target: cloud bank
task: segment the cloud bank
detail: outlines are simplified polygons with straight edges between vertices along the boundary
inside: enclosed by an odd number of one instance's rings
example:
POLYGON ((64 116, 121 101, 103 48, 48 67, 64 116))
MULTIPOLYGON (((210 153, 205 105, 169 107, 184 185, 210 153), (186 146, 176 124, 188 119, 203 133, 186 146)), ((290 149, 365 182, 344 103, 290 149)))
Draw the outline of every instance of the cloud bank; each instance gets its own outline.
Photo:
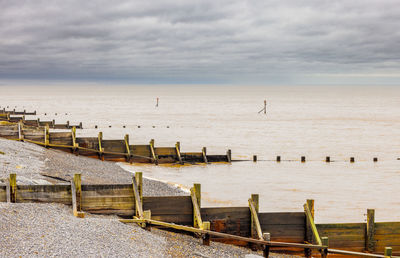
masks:
POLYGON ((400 6, 398 1, 356 1, 339 0, 335 1, 313 0, 283 1, 208 1, 157 1, 44 1, 40 0, 22 1, 0 1, 0 79, 39 79, 117 81, 136 83, 223 83, 256 84, 337 84, 368 83, 396 84, 400 78, 400 6))

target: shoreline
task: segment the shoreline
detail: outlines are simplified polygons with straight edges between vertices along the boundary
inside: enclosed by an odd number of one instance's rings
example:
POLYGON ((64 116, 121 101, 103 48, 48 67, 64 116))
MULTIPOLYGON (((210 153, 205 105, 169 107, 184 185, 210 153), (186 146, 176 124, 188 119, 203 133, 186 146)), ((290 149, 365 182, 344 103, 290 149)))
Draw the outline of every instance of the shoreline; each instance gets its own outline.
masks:
MULTIPOLYGON (((214 242, 209 246, 202 246, 202 240, 188 235, 174 233, 153 228, 150 233, 136 225, 126 225, 119 222, 117 216, 96 215, 88 213, 84 219, 74 217, 71 208, 66 205, 50 203, 0 203, 0 220, 4 222, 0 224, 0 236, 4 241, 0 242, 0 256, 14 257, 18 256, 45 257, 69 257, 71 253, 77 256, 94 257, 101 256, 146 257, 150 256, 165 257, 244 257, 250 254, 253 258, 261 254, 246 248, 214 242)), ((0 154, 0 161, 3 167, 0 173, 0 179, 4 183, 9 173, 17 173, 17 184, 42 184, 46 182, 50 184, 64 184, 72 178, 74 173, 82 173, 82 182, 95 184, 126 183, 132 181, 132 173, 121 168, 118 164, 80 156, 76 156, 60 151, 43 148, 33 144, 8 140, 0 138, 0 149, 4 154, 0 154)), ((186 191, 157 179, 143 178, 143 196, 158 196, 187 195, 186 191)), ((272 257, 292 257, 284 255, 271 254, 272 257)))

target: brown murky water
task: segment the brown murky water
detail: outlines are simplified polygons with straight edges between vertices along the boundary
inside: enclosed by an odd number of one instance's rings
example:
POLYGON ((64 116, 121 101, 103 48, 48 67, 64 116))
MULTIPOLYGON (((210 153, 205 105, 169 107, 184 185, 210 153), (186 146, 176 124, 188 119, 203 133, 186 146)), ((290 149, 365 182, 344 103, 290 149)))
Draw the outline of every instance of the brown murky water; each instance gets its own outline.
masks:
POLYGON ((301 211, 303 202, 309 198, 315 199, 317 222, 359 222, 365 220, 366 208, 376 208, 376 221, 400 221, 400 202, 398 196, 400 181, 400 128, 400 88, 380 87, 371 88, 289 87, 190 86, 186 87, 159 86, 135 87, 122 86, 56 87, 3 87, 0 102, 1 107, 8 105, 12 108, 32 110, 37 109, 42 120, 54 118, 60 123, 68 120, 73 123, 82 121, 85 128, 79 135, 97 135, 97 131, 102 130, 105 138, 121 138, 129 132, 131 143, 145 144, 154 138, 157 146, 173 146, 177 140, 181 142, 182 151, 200 151, 206 145, 209 153, 222 154, 230 147, 234 159, 251 159, 253 154, 258 155, 259 163, 247 162, 193 166, 122 165, 132 171, 143 171, 145 176, 189 187, 196 181, 202 184, 203 206, 247 205, 247 200, 251 193, 260 193, 260 211, 301 211), (267 115, 256 114, 263 106, 263 99, 267 99, 267 115), (273 161, 278 154, 284 160, 294 160, 277 163, 273 161), (329 155, 334 162, 327 164, 324 157, 329 155), (348 161, 352 155, 357 161, 351 165, 348 161), (299 162, 301 156, 306 156, 307 163, 299 162), (160 100, 159 108, 155 107, 157 96, 160 100), (378 157, 379 163, 372 162, 373 157, 378 157))

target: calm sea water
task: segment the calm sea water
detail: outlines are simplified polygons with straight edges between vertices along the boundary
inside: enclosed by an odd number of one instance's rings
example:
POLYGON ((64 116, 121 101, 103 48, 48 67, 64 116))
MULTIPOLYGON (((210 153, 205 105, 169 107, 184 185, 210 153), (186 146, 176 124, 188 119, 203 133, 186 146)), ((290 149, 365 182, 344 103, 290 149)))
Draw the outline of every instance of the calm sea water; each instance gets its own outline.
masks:
POLYGON ((378 87, 356 88, 352 87, 299 87, 179 86, 111 86, 57 86, 51 87, 23 86, 1 86, 0 107, 9 106, 18 110, 37 110, 41 119, 75 123, 82 121, 85 129, 77 135, 97 135, 98 130, 102 131, 106 139, 121 138, 128 132, 131 143, 144 144, 154 138, 157 146, 172 146, 180 140, 182 151, 199 151, 206 145, 209 154, 222 154, 232 148, 233 159, 251 159, 253 154, 258 155, 259 163, 245 162, 192 166, 121 165, 131 171, 143 171, 145 176, 162 180, 189 188, 194 182, 202 184, 202 206, 230 206, 247 205, 247 200, 252 193, 260 193, 260 211, 301 211, 305 199, 315 199, 317 222, 360 222, 365 220, 366 208, 376 208, 376 221, 400 221, 400 200, 397 195, 400 184, 400 130, 400 88, 378 87), (267 115, 257 113, 263 106, 263 99, 267 99, 267 115), (290 162, 277 163, 273 161, 277 155, 290 162), (328 164, 324 162, 325 156, 330 156, 334 162, 328 164), (357 161, 353 164, 347 162, 352 155, 357 161), (306 156, 307 163, 299 162, 301 156, 306 156), (155 107, 156 97, 160 99, 159 108, 155 107), (379 157, 379 163, 372 162, 373 157, 379 157), (100 129, 93 129, 96 124, 100 129))

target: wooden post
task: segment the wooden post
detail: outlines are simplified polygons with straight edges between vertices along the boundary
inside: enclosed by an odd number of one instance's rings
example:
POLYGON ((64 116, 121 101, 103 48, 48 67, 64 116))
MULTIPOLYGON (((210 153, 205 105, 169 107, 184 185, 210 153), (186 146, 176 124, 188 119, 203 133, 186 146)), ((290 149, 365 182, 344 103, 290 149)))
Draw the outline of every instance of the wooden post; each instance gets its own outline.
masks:
POLYGON ((204 163, 208 163, 206 152, 207 152, 206 147, 203 147, 202 150, 203 159, 204 163))
POLYGON ((10 198, 9 198, 11 203, 16 203, 17 197, 16 199, 17 191, 16 179, 16 175, 17 174, 13 173, 9 175, 9 179, 10 193, 10 198))
POLYGON ((22 121, 18 122, 18 137, 19 141, 22 141, 23 140, 22 129, 22 122, 20 122, 22 121))
POLYGON ((47 147, 49 143, 49 126, 47 123, 45 126, 44 134, 45 132, 44 136, 45 140, 45 147, 47 147))
POLYGON ((76 143, 76 127, 74 127, 76 126, 72 127, 71 132, 72 130, 72 143, 73 147, 72 150, 74 154, 79 155, 79 152, 78 143, 76 143))
POLYGON ((276 159, 277 162, 281 162, 281 156, 277 156, 276 159))
MULTIPOLYGON (((267 258, 269 257, 270 247, 266 245, 265 247, 264 245, 263 256, 267 258)), ((270 236, 271 238, 270 233, 263 233, 263 240, 268 241, 272 240, 270 238, 270 236)))
POLYGON ((317 245, 322 245, 321 238, 320 240, 319 234, 317 230, 316 226, 314 222, 314 215, 313 208, 310 208, 309 205, 309 200, 307 200, 307 203, 303 205, 306 217, 307 220, 310 225, 312 233, 313 233, 313 238, 317 243, 317 245))
POLYGON ((227 152, 227 160, 230 164, 232 162, 231 149, 228 149, 227 152))
POLYGON ((135 175, 137 186, 138 191, 140 198, 141 203, 143 204, 143 173, 141 172, 135 172, 135 175))
POLYGON ((331 157, 327 156, 325 161, 328 163, 330 162, 330 158, 331 157))
POLYGON ((199 184, 194 184, 194 186, 190 189, 193 208, 193 227, 198 228, 203 228, 203 224, 200 211, 201 203, 201 185, 199 184))
POLYGON ((177 142, 175 145, 176 152, 178 159, 179 162, 182 166, 184 163, 181 157, 180 148, 180 142, 177 142))
POLYGON ((136 172, 132 179, 133 189, 134 196, 135 202, 135 211, 136 217, 141 218, 143 218, 143 213, 142 198, 142 194, 140 193, 139 186, 137 186, 141 184, 140 180, 141 182, 142 178, 142 173, 140 172, 136 172))
POLYGON ((257 162, 257 155, 253 155, 253 162, 257 162))
MULTIPOLYGON (((310 221, 307 219, 306 218, 305 239, 306 243, 310 243, 311 244, 314 242, 312 229, 310 221)), ((312 199, 308 199, 306 202, 307 205, 310 211, 310 214, 313 220, 314 220, 314 200, 312 199)), ((307 248, 305 250, 304 248, 305 256, 307 257, 311 257, 312 255, 312 250, 307 248)))
POLYGON ((154 139, 151 139, 150 144, 150 148, 152 157, 154 161, 154 164, 157 165, 158 165, 158 160, 156 155, 155 154, 154 143, 154 139))
POLYGON ((328 254, 328 251, 329 241, 328 237, 322 237, 321 239, 323 247, 324 246, 326 246, 326 248, 321 249, 321 256, 322 258, 326 258, 328 254))
POLYGON ((126 161, 132 163, 131 154, 129 144, 129 136, 127 133, 124 138, 125 148, 127 154, 126 159, 126 161))
POLYGON ((367 212, 367 218, 366 245, 366 250, 369 252, 374 252, 375 250, 375 241, 374 237, 375 231, 375 210, 373 209, 368 209, 367 212))
MULTIPOLYGON (((252 206, 254 207, 254 214, 251 210, 251 237, 253 238, 260 239, 259 234, 258 236, 256 221, 258 221, 259 203, 259 195, 257 194, 252 194, 250 199, 249 199, 250 211, 252 206), (256 217, 255 215, 257 215, 257 219, 256 217), (251 202, 252 205, 250 205, 251 202)), ((261 237, 262 239, 262 234, 261 237)))
POLYGON ((386 257, 392 257, 392 247, 385 247, 384 254, 386 257))
POLYGON ((81 192, 81 174, 74 174, 74 177, 72 181, 71 179, 71 190, 72 200, 73 214, 75 217, 84 218, 84 212, 82 212, 81 207, 81 201, 82 197, 81 192))
POLYGON ((103 161, 104 161, 104 157, 103 153, 104 149, 102 147, 102 142, 103 134, 104 133, 100 132, 98 134, 98 142, 99 154, 99 158, 103 161))
MULTIPOLYGON (((208 234, 204 234, 203 237, 203 245, 209 246, 210 244, 210 235, 208 234)), ((203 221, 203 230, 208 230, 209 232, 210 228, 210 223, 209 221, 205 221, 204 223, 203 221)))
POLYGON ((81 202, 82 198, 81 181, 81 174, 74 174, 73 180, 75 187, 76 191, 76 195, 77 211, 81 211, 81 202))
POLYGON ((268 101, 264 100, 264 114, 266 114, 266 110, 267 102, 268 101))

